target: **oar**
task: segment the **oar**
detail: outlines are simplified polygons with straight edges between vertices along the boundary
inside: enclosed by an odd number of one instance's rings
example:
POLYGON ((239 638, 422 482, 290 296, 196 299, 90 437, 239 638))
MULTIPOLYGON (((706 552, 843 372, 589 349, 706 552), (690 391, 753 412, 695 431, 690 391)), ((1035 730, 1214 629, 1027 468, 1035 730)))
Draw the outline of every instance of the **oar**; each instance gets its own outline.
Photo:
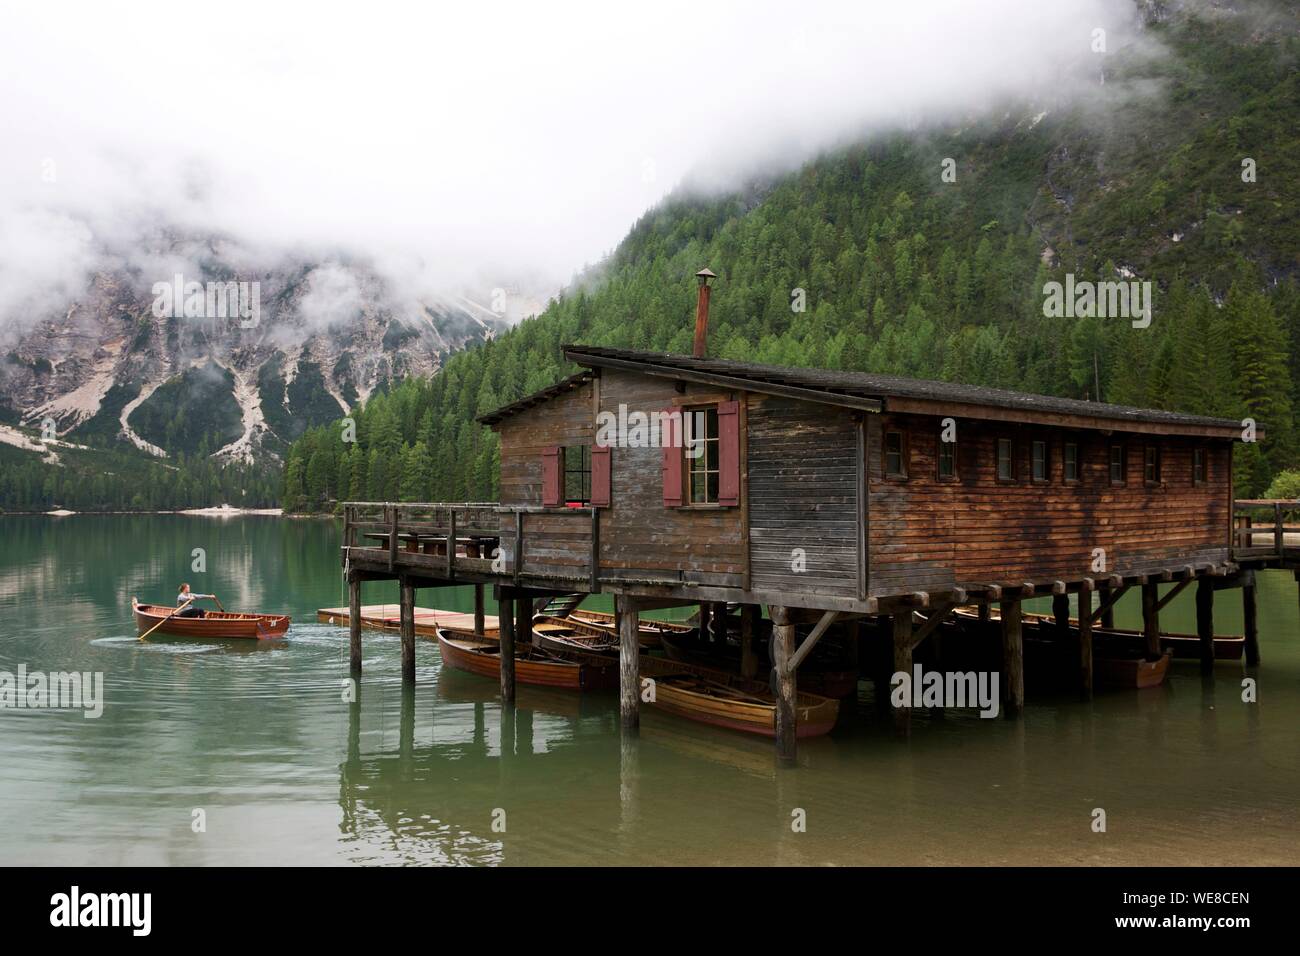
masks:
POLYGON ((219 609, 222 613, 225 613, 225 610, 221 603, 215 594, 211 595, 213 600, 217 605, 219 609))
POLYGON ((137 639, 142 640, 150 635, 155 630, 163 624, 178 612, 186 607, 192 602, 193 598, 186 600, 183 604, 179 606, 163 619, 156 624, 137 639))

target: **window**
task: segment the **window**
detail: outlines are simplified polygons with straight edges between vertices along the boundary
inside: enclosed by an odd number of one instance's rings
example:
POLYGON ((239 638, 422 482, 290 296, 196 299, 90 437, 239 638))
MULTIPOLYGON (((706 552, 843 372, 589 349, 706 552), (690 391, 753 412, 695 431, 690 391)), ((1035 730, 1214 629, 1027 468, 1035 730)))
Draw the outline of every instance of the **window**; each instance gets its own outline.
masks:
POLYGON ((903 434, 897 431, 891 431, 885 433, 885 470, 887 476, 898 477, 906 477, 903 434))
POLYGON ((1205 449, 1197 447, 1193 449, 1193 465, 1192 469, 1193 483, 1197 485, 1203 484, 1206 480, 1206 466, 1205 449))
POLYGON ((1123 445, 1113 444, 1110 449, 1109 475, 1112 484, 1122 484, 1126 481, 1125 470, 1126 462, 1125 449, 1123 445))
POLYGON ((563 451, 564 500, 566 505, 580 507, 588 505, 591 499, 591 459, 589 446, 584 445, 566 446, 563 451))
POLYGON ((941 436, 939 441, 938 454, 938 478, 951 480, 956 478, 956 441, 944 441, 941 436))
POLYGON ((1035 439, 1031 446, 1032 478, 1034 482, 1045 482, 1049 480, 1047 442, 1035 439))
POLYGON ((1013 459, 1013 443, 1011 439, 1001 438, 997 440, 997 477, 999 481, 1015 481, 1013 459))
POLYGON ((1158 485, 1161 481, 1161 454, 1159 446, 1153 445, 1146 445, 1144 451, 1144 479, 1146 483, 1158 485))
POLYGON ((1063 477, 1066 482, 1079 481, 1079 447, 1077 443, 1065 442, 1063 449, 1063 477))
POLYGON ((719 499, 719 440, 718 411, 716 407, 688 409, 684 416, 688 488, 688 502, 692 504, 717 503, 719 499))

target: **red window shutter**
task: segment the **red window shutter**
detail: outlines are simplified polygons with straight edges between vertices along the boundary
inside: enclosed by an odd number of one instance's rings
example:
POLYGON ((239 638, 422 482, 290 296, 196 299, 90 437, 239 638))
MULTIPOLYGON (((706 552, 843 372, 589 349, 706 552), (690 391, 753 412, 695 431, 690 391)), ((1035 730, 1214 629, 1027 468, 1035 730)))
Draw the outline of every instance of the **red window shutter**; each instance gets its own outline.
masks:
POLYGON ((719 504, 726 506, 735 506, 739 504, 740 490, 739 404, 736 400, 718 404, 719 464, 719 504))
MULTIPOLYGON (((665 507, 677 507, 683 505, 683 454, 681 433, 682 429, 669 427, 666 423, 673 420, 667 416, 659 438, 662 446, 663 503, 665 507)), ((674 408, 665 409, 665 416, 677 415, 680 422, 681 410, 674 408)))
POLYGON ((542 469, 542 506, 559 506, 561 497, 561 450, 559 446, 551 446, 543 450, 542 469))
POLYGON ((593 446, 591 450, 591 497, 590 504, 594 507, 609 507, 611 503, 611 459, 609 446, 593 446))

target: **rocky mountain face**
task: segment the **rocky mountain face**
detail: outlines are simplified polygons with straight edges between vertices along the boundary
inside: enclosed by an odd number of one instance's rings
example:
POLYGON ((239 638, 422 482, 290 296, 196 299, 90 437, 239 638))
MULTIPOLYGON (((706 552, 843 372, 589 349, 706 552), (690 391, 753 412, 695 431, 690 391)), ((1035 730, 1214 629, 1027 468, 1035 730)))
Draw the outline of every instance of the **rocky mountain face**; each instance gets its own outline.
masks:
POLYGON ((147 261, 136 254, 94 274, 82 295, 37 319, 0 325, 0 425, 9 444, 23 446, 42 433, 63 443, 109 446, 128 443, 156 457, 207 455, 245 460, 276 457, 309 426, 333 420, 389 382, 436 371, 449 354, 493 337, 513 320, 541 306, 506 290, 434 298, 407 294, 366 261, 280 257, 266 266, 251 261, 247 253, 215 239, 172 239, 150 250, 147 261))

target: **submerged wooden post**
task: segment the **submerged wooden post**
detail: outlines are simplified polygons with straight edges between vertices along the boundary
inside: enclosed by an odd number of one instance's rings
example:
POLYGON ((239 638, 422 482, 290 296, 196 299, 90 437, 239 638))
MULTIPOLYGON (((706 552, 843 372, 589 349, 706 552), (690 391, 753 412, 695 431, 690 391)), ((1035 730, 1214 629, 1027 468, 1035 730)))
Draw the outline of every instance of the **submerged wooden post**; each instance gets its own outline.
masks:
POLYGON ((500 678, 502 702, 512 704, 515 700, 515 627, 514 600, 504 592, 498 601, 498 613, 500 656, 500 678))
POLYGON ((742 606, 741 615, 741 676, 751 679, 757 675, 758 663, 755 645, 755 634, 758 612, 757 606, 747 604, 742 606))
POLYGON ((1158 585, 1153 581, 1142 584, 1142 602, 1143 624, 1147 655, 1152 659, 1160 657, 1161 652, 1158 601, 1158 585))
POLYGON ((624 733, 635 734, 639 732, 640 679, 639 672, 639 611, 634 603, 621 596, 617 598, 618 616, 620 681, 620 722, 624 733))
POLYGON ((354 673, 359 673, 362 669, 361 625, 361 579, 351 575, 348 582, 349 601, 350 670, 354 673))
POLYGON ((517 644, 531 646, 534 642, 534 634, 532 624, 533 603, 531 598, 521 596, 516 599, 515 606, 516 619, 515 636, 517 644))
POLYGON ((484 585, 480 583, 474 585, 474 633, 481 637, 485 632, 485 614, 484 585))
MULTIPOLYGON (((893 672, 907 674, 909 681, 913 678, 912 670, 913 661, 912 636, 913 632, 912 611, 896 611, 892 616, 893 672)), ((890 700, 896 734, 906 737, 910 735, 911 711, 911 694, 905 696, 902 705, 896 705, 890 700)))
POLYGON ((777 677, 775 719, 775 737, 777 757, 785 761, 794 761, 797 756, 796 674, 789 664, 795 650, 796 628, 790 621, 788 609, 783 606, 771 606, 769 610, 773 621, 773 663, 777 677))
POLYGON ((1058 639, 1064 642, 1069 638, 1070 630, 1069 598, 1067 594, 1055 594, 1052 600, 1053 616, 1055 621, 1056 635, 1058 639))
POLYGON ((1000 601, 1000 611, 1002 638, 1004 682, 1003 695, 1005 716, 1012 719, 1021 715, 1024 704, 1024 674, 1021 603, 1019 599, 1000 601))
POLYGON ((399 580, 399 601, 402 679, 404 683, 412 684, 415 680, 415 587, 403 575, 399 580))
POLYGON ((1201 670, 1205 673, 1213 672, 1214 663, 1213 582, 1209 576, 1202 576, 1197 583, 1196 602, 1197 632, 1199 640, 1201 670))
POLYGON ((1089 700, 1093 697, 1092 613, 1092 590, 1083 587, 1078 594, 1078 628, 1079 678, 1080 694, 1082 699, 1089 700))
POLYGON ((1256 579, 1253 571, 1247 571, 1242 574, 1242 594, 1246 665, 1255 666, 1261 662, 1258 642, 1258 624, 1256 579))

